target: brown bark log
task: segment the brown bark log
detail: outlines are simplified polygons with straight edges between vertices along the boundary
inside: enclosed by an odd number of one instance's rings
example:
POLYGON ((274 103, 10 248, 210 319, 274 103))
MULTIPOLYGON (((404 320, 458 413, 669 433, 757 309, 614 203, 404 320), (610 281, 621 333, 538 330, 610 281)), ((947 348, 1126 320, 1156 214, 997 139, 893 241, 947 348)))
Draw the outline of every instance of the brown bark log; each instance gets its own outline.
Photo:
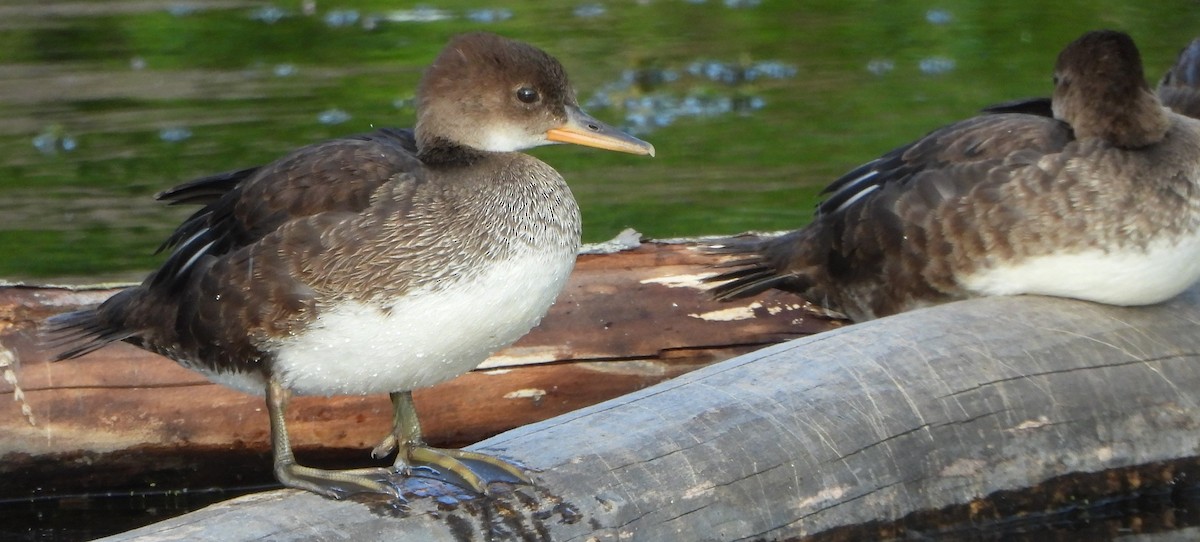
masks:
MULTIPOLYGON (((716 260, 692 243, 646 243, 636 249, 581 255, 566 290, 539 327, 516 344, 488 360, 481 369, 436 387, 417 391, 416 400, 429 441, 442 445, 464 445, 521 425, 551 417, 633 391, 762 346, 835 326, 786 295, 772 295, 732 305, 712 302, 696 279, 716 260)), ((52 364, 36 344, 34 324, 52 314, 103 300, 115 289, 76 289, 0 286, 0 366, 8 355, 11 383, 0 381, 0 395, 21 394, 0 404, 0 497, 23 497, 36 487, 46 494, 137 488, 139 471, 171 470, 205 472, 207 485, 242 474, 210 467, 224 453, 249 454, 250 468, 269 477, 267 420, 262 399, 220 387, 171 361, 122 343, 78 359, 52 364)), ((292 437, 301 454, 333 449, 347 462, 368 463, 368 451, 390 428, 390 406, 385 395, 364 397, 297 397, 290 411, 292 437)))

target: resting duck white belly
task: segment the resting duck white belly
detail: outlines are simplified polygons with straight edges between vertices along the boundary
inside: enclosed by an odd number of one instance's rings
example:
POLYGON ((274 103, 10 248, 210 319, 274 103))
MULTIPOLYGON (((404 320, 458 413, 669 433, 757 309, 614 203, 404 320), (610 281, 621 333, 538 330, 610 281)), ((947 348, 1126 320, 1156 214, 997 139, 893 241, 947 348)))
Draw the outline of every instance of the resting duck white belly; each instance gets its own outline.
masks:
POLYGON ((979 271, 962 281, 965 288, 979 295, 1039 294, 1074 298, 1116 305, 1141 305, 1161 302, 1180 293, 1200 278, 1200 233, 1191 232, 1177 240, 1153 242, 1144 249, 1129 247, 1112 250, 1095 249, 1077 253, 1047 255, 1030 258, 1020 262, 979 271))

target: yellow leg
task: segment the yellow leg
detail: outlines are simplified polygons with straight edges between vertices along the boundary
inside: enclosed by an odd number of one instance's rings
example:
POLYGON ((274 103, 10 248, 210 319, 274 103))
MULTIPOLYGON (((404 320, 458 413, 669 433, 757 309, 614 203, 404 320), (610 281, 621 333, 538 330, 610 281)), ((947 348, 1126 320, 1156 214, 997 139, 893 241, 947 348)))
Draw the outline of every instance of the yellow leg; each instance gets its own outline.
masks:
POLYGON ((509 474, 522 483, 528 484, 532 483, 528 476, 517 467, 499 459, 487 455, 463 450, 432 448, 424 442, 410 391, 390 393, 393 406, 393 432, 373 450, 372 454, 377 457, 382 457, 399 448, 394 465, 397 471, 408 474, 414 465, 427 465, 440 468, 457 476, 478 493, 487 494, 488 482, 467 465, 464 460, 478 462, 493 466, 509 474))
POLYGON ((310 491, 337 500, 356 493, 379 493, 401 498, 399 490, 392 482, 390 469, 377 468, 340 471, 324 470, 303 466, 296 463, 285 424, 285 410, 291 394, 272 378, 267 386, 267 406, 270 419, 275 475, 284 486, 310 491))

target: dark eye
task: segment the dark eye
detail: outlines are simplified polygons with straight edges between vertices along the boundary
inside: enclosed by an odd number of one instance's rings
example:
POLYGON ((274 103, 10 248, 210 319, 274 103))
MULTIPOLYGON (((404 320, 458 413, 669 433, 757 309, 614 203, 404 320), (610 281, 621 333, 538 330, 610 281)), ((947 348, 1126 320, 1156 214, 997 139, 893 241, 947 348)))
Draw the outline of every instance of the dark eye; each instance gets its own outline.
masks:
POLYGON ((531 104, 539 100, 539 93, 534 89, 527 87, 521 87, 516 92, 516 96, 519 101, 527 104, 531 104))

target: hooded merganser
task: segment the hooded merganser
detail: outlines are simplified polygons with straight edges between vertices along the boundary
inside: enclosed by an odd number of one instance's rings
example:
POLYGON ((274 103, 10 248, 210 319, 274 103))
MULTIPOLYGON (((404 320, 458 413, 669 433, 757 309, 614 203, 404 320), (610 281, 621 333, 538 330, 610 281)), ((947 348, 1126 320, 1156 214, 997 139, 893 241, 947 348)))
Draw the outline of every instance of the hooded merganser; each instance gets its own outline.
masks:
POLYGON ((528 482, 519 468, 478 453, 430 448, 423 442, 410 391, 456 377, 522 336, 540 320, 563 287, 580 248, 580 214, 568 186, 552 167, 518 150, 561 141, 653 157, 654 148, 581 112, 560 62, 535 47, 491 34, 475 33, 453 38, 421 79, 415 129, 382 131, 305 146, 266 166, 206 178, 165 192, 161 199, 207 205, 184 222, 164 244, 174 251, 141 285, 119 292, 95 308, 51 317, 45 331, 50 345, 66 348, 56 359, 74 358, 119 339, 163 355, 220 383, 246 392, 267 394, 276 475, 283 485, 337 498, 356 493, 400 494, 395 477, 417 464, 439 467, 458 476, 473 489, 485 494, 488 482, 463 461, 485 462, 528 482), (283 417, 291 394, 333 395, 391 393, 394 429, 373 453, 398 452, 393 469, 325 471, 296 464, 283 417))
POLYGON ((1190 286, 1200 273, 1200 122, 1167 110, 1146 84, 1139 52, 1129 35, 1113 31, 1089 32, 1067 46, 1057 58, 1051 118, 1010 106, 938 129, 852 171, 830 185, 813 224, 775 239, 717 249, 751 256, 721 265, 738 268, 709 279, 726 282, 712 289, 718 299, 734 299, 774 288, 792 291, 855 320, 865 320, 938 303, 984 295, 1037 294, 1069 297, 1119 305, 1149 304, 1168 299, 1190 286))

